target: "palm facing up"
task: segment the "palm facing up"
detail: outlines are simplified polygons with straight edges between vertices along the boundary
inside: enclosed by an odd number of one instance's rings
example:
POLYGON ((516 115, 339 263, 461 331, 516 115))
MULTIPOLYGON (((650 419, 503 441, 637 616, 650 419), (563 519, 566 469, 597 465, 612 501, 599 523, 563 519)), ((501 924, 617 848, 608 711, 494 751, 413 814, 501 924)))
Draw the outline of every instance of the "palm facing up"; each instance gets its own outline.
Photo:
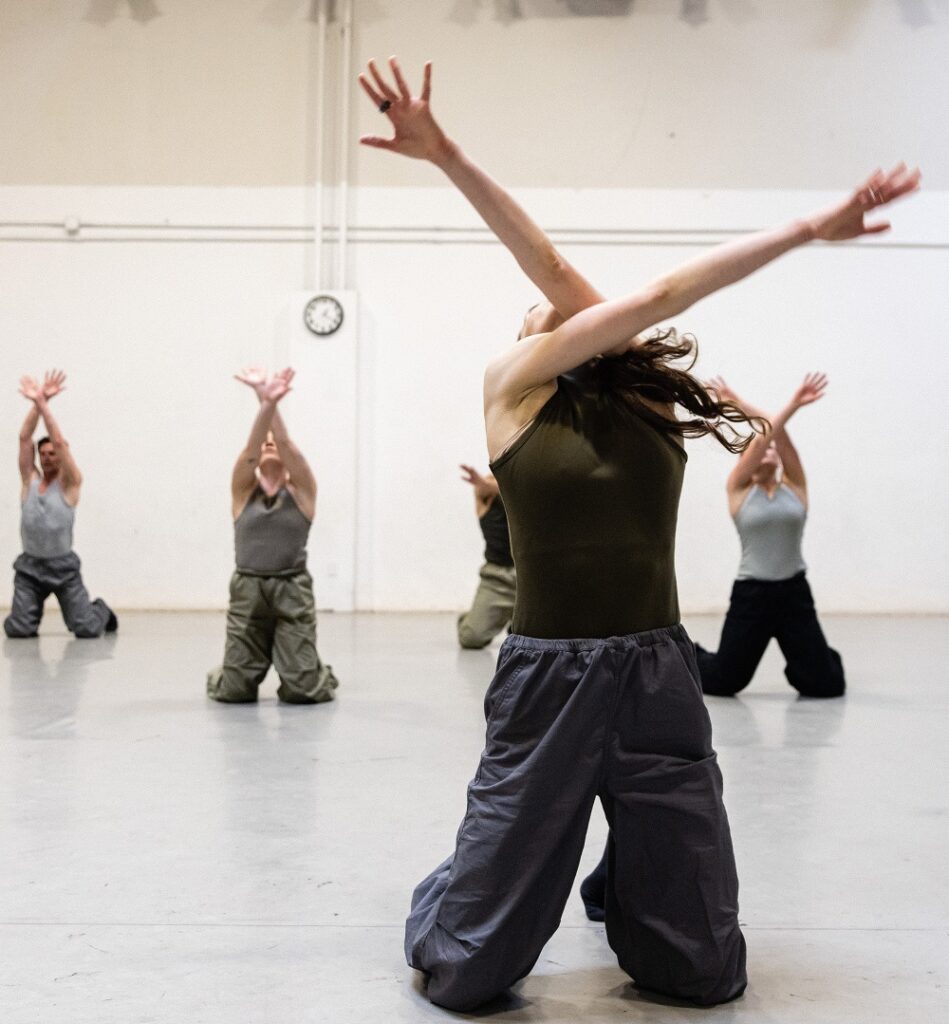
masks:
POLYGON ((295 372, 289 367, 274 373, 269 379, 265 369, 257 366, 250 366, 242 369, 234 378, 252 388, 260 400, 277 402, 291 390, 291 384, 295 372))
POLYGON ((261 389, 266 385, 267 379, 266 370, 261 367, 255 366, 244 367, 239 373, 234 375, 234 379, 245 384, 253 389, 259 395, 261 389))

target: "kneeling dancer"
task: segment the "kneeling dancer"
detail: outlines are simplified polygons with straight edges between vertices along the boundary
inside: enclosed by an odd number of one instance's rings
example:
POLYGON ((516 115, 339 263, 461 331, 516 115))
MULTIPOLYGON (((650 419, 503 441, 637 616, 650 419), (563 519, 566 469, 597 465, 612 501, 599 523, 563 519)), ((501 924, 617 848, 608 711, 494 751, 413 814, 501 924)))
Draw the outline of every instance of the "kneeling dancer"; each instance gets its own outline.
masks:
POLYGON ((461 464, 462 479, 473 486, 476 513, 485 542, 484 563, 479 571, 479 583, 470 610, 458 617, 457 633, 460 646, 469 649, 479 649, 488 645, 511 621, 516 596, 516 574, 511 550, 507 519, 497 482, 490 472, 482 476, 473 466, 461 464))
POLYGON ((317 484, 309 465, 288 434, 276 404, 289 392, 294 371, 287 369, 269 378, 258 368, 248 368, 235 378, 253 388, 259 399, 259 408, 246 445, 235 465, 232 478, 232 509, 234 518, 236 569, 231 579, 224 663, 207 675, 207 696, 222 702, 241 703, 257 701, 259 686, 273 663, 281 680, 276 694, 282 702, 304 704, 332 701, 338 682, 329 665, 323 665, 316 648, 316 612, 311 577, 306 567, 306 541, 315 513, 317 484))
POLYGON ((50 412, 49 401, 64 389, 66 376, 60 371, 49 371, 41 385, 27 375, 20 380, 20 393, 32 403, 19 435, 19 466, 21 477, 21 538, 24 552, 14 562, 14 591, 11 611, 4 623, 4 631, 9 638, 37 637, 46 598, 52 594, 57 597, 66 627, 78 638, 95 638, 117 629, 117 617, 101 598, 91 600, 81 577, 79 556, 73 551, 73 527, 82 484, 82 476, 60 427, 50 412), (42 416, 47 434, 35 444, 41 468, 36 468, 32 438, 42 416))
POLYGON ((446 137, 429 111, 430 67, 420 97, 412 96, 394 59, 394 88, 371 62, 362 86, 395 128, 394 138, 364 137, 364 143, 430 161, 449 176, 549 300, 528 314, 519 343, 487 367, 484 394, 488 449, 507 512, 519 581, 511 635, 501 645, 497 673, 486 694, 487 739, 452 855, 416 887, 405 932, 406 959, 428 976, 428 998, 452 1010, 468 1011, 492 999, 528 973, 558 924, 579 863, 593 802, 599 795, 611 825, 606 891, 606 932, 621 965, 641 988, 706 1005, 733 999, 745 989, 745 943, 738 924, 737 879, 719 772, 691 642, 678 620, 673 554, 678 500, 685 464, 681 438, 711 433, 737 451, 748 439, 728 442, 720 417, 747 423, 748 418, 670 362, 693 351, 692 343, 669 332, 642 338, 643 332, 811 239, 845 239, 865 233, 864 212, 916 187, 917 175, 904 170, 874 177, 845 201, 817 215, 722 245, 621 299, 608 301, 559 255, 521 208, 446 137), (691 418, 677 420, 674 406, 686 408, 691 418))
MULTIPOLYGON (((741 559, 717 653, 695 645, 704 693, 730 697, 748 686, 771 639, 775 637, 786 660, 785 677, 803 697, 828 698, 843 696, 846 681, 840 654, 828 645, 817 616, 800 547, 808 509, 807 483, 801 459, 787 431, 787 423, 796 411, 821 399, 828 382, 823 374, 809 374, 785 408, 772 418, 770 430, 754 439, 727 478, 728 507, 741 541, 741 559)), ((744 409, 750 415, 764 417, 764 413, 740 398, 720 377, 711 383, 720 396, 744 409)))

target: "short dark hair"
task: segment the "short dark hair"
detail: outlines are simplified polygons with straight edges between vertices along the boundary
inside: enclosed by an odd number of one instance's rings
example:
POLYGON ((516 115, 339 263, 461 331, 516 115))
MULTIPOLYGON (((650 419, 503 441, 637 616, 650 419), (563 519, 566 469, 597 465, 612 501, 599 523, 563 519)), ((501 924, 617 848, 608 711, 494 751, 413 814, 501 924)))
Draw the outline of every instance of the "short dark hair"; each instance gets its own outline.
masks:
POLYGON ((36 449, 38 453, 42 445, 47 443, 52 444, 51 438, 49 436, 45 436, 36 441, 36 449))

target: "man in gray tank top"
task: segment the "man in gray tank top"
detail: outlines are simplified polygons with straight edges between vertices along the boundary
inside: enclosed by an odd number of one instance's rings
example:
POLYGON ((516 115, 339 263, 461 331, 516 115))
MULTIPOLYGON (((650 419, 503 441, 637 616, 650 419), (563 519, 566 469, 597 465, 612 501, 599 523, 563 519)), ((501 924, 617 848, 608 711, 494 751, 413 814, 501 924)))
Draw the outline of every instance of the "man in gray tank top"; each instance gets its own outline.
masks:
POLYGON ((64 388, 65 374, 60 371, 46 372, 42 386, 29 376, 21 378, 20 393, 32 403, 19 435, 19 466, 21 477, 21 535, 23 552, 14 563, 14 591, 11 612, 4 622, 5 634, 11 638, 36 637, 42 616, 45 600, 51 593, 57 597, 66 627, 79 638, 93 638, 117 629, 117 618, 102 599, 91 600, 81 578, 79 558, 73 550, 73 527, 82 481, 82 476, 59 426, 49 410, 49 401, 64 388), (33 435, 42 416, 48 434, 36 446, 41 468, 35 465, 33 435))
POLYGON ((260 404, 249 437, 235 465, 232 478, 232 512, 234 520, 236 568, 231 580, 224 663, 207 675, 207 696, 226 703, 256 702, 260 686, 272 663, 280 678, 277 697, 287 703, 318 703, 332 700, 339 683, 329 666, 321 662, 316 645, 316 619, 312 580, 306 568, 306 541, 315 512, 317 483, 303 455, 291 440, 276 405, 290 389, 294 371, 287 369, 269 378, 258 368, 248 368, 235 378, 254 389, 260 404))

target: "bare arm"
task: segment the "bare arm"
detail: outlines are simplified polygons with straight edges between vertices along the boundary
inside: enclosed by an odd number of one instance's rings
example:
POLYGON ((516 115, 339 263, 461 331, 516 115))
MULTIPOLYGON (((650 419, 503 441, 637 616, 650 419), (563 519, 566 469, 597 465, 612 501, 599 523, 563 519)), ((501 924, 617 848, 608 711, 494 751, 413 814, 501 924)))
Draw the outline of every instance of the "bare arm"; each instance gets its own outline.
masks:
POLYGON ((368 96, 377 107, 388 104, 385 111, 395 131, 393 139, 364 135, 360 140, 363 144, 431 162, 442 170, 467 199, 500 241, 506 246, 529 279, 535 284, 564 319, 603 300, 603 296, 561 255, 548 237, 506 190, 464 154, 456 143, 448 138, 435 120, 430 108, 431 82, 431 63, 425 65, 421 96, 413 97, 396 58, 389 61, 396 88, 392 88, 382 77, 374 61, 368 62, 369 75, 361 74, 359 80, 368 96))
POLYGON ((824 394, 827 383, 826 374, 812 373, 807 375, 785 408, 769 421, 766 413, 741 397, 719 377, 709 383, 722 399, 735 403, 749 416, 761 418, 768 424, 765 433, 757 435, 741 456, 729 476, 727 486, 730 497, 748 487, 772 440, 782 461, 785 481, 806 496, 806 482, 803 469, 797 451, 790 438, 786 428, 789 420, 799 409, 820 399, 824 394))
POLYGON ((18 461, 21 478, 24 488, 28 486, 36 470, 33 437, 39 421, 39 411, 33 402, 30 407, 19 433, 19 448, 18 461))
MULTIPOLYGON (((799 454, 788 433, 785 425, 782 429, 775 432, 775 446, 782 461, 784 478, 787 483, 801 492, 802 499, 806 502, 807 486, 806 477, 799 454)), ((790 401, 795 411, 824 397, 828 381, 826 375, 821 373, 809 373, 790 401)))
POLYGON ((277 409, 272 420, 272 431, 283 462, 290 476, 291 482, 298 493, 301 500, 306 507, 302 509, 307 516, 312 519, 314 515, 317 492, 317 482, 310 466, 300 450, 291 439, 279 409, 277 409))
POLYGON ((261 400, 248 439, 235 464, 232 476, 232 494, 236 503, 242 495, 245 498, 253 489, 256 484, 256 469, 259 461, 261 448, 270 430, 276 409, 276 402, 272 400, 261 400))
POLYGON ((558 257, 547 239, 505 192, 472 164, 444 134, 430 113, 431 67, 426 65, 422 95, 413 98, 394 57, 389 63, 398 88, 389 87, 372 61, 368 66, 372 81, 364 74, 359 78, 370 99, 386 112, 397 133, 390 139, 370 135, 360 139, 364 144, 431 161, 444 170, 484 218, 530 276, 548 295, 554 306, 575 311, 568 323, 507 354, 490 369, 485 383, 488 402, 503 396, 504 405, 518 406, 531 391, 552 383, 557 376, 600 354, 627 348, 641 331, 682 312, 702 298, 744 278, 786 252, 813 239, 842 240, 888 229, 889 223, 864 224, 864 213, 917 189, 920 174, 901 165, 888 175, 877 171, 846 200, 807 219, 729 243, 687 263, 626 298, 589 307, 601 296, 558 257))
POLYGON ((233 511, 236 518, 252 493, 257 483, 256 470, 260 460, 261 448, 273 428, 277 414, 277 403, 289 392, 293 374, 289 369, 268 379, 265 371, 258 367, 246 367, 234 378, 249 386, 256 394, 259 404, 248 439, 235 464, 232 476, 232 489, 233 511))
POLYGON ((235 464, 232 475, 232 495, 235 518, 246 503, 257 482, 256 471, 260 458, 261 448, 272 428, 278 402, 289 390, 289 384, 286 380, 275 378, 269 382, 259 376, 260 372, 252 368, 235 377, 253 388, 257 394, 259 405, 246 443, 235 464), (248 374, 256 375, 255 379, 249 379, 248 374))
POLYGON ((20 379, 20 393, 33 402, 38 415, 42 417, 47 434, 56 451, 60 461, 60 479, 64 494, 70 504, 75 504, 82 481, 82 476, 63 433, 48 404, 50 399, 64 389, 65 374, 58 371, 51 371, 46 373, 42 387, 33 378, 26 376, 20 379))
POLYGON ((814 240, 838 241, 887 230, 889 223, 865 224, 866 212, 918 189, 919 173, 901 165, 889 174, 875 173, 843 201, 803 219, 723 244, 685 263, 626 298, 608 301, 583 311, 548 334, 539 336, 532 344, 517 347, 496 363, 494 376, 488 376, 488 387, 516 404, 529 391, 547 384, 563 373, 604 352, 614 350, 649 327, 680 314, 697 301, 743 279, 789 251, 814 240))

